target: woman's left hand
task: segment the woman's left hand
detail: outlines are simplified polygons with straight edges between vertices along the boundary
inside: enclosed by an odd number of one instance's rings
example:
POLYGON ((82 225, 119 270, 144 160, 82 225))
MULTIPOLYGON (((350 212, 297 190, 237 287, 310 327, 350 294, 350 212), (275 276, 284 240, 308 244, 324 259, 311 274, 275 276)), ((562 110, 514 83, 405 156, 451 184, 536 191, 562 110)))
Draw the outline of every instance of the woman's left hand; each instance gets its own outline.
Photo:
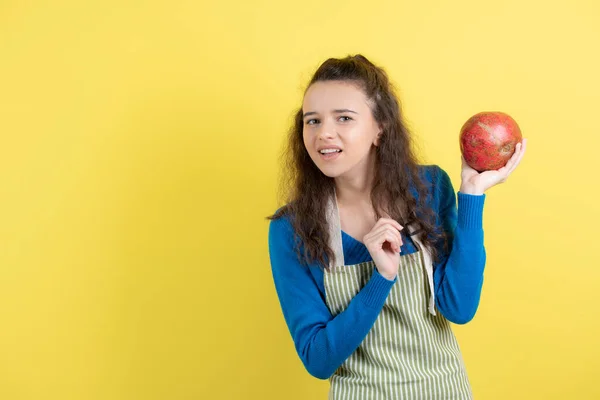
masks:
POLYGON ((468 165, 462 156, 462 165, 461 176, 462 180, 460 192, 464 194, 481 195, 490 188, 500 183, 504 183, 519 164, 525 152, 527 140, 524 138, 522 142, 517 144, 514 153, 505 166, 497 170, 486 171, 479 173, 468 165))

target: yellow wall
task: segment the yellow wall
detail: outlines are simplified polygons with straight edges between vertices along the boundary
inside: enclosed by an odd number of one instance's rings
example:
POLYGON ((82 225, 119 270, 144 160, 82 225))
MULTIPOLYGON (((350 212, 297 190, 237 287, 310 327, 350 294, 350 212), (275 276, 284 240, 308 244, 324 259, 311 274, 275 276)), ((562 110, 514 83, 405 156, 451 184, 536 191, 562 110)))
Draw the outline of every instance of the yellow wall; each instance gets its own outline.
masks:
POLYGON ((385 67, 400 89, 406 115, 420 143, 426 161, 446 168, 457 188, 460 183, 457 133, 468 116, 483 110, 507 111, 519 122, 530 146, 522 164, 508 183, 489 191, 484 218, 488 259, 482 303, 474 322, 455 328, 477 399, 599 399, 600 358, 598 309, 600 273, 597 241, 600 79, 600 5, 595 1, 358 1, 250 2, 140 1, 5 1, 0 3, 0 399, 326 399, 328 383, 308 376, 296 355, 273 289, 268 256, 266 215, 276 209, 277 158, 293 109, 300 104, 301 92, 312 71, 326 58, 360 52, 385 67))

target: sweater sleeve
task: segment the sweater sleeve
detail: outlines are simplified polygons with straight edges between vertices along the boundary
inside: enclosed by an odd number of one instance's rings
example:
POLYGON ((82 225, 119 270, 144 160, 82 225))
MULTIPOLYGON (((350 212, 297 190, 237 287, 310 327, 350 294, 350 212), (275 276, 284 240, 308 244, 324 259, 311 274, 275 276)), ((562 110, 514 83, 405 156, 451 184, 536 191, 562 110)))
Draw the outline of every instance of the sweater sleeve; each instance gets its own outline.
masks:
POLYGON ((483 276, 486 259, 482 223, 485 195, 469 195, 458 192, 458 208, 453 186, 447 173, 439 167, 439 172, 436 187, 439 192, 439 216, 442 227, 449 235, 449 254, 444 254, 440 248, 441 257, 434 267, 434 286, 436 294, 436 306, 445 318, 456 324, 464 324, 472 320, 478 308, 483 282, 483 276))
POLYGON ((310 374, 320 379, 328 379, 350 355, 355 351, 371 329, 381 311, 391 289, 396 280, 390 281, 378 273, 376 269, 368 282, 351 301, 345 310, 334 316, 330 312, 309 269, 317 266, 308 267, 300 263, 293 248, 293 229, 286 217, 275 220, 271 220, 269 228, 269 250, 273 279, 283 315, 295 345, 296 350, 305 367, 310 374))

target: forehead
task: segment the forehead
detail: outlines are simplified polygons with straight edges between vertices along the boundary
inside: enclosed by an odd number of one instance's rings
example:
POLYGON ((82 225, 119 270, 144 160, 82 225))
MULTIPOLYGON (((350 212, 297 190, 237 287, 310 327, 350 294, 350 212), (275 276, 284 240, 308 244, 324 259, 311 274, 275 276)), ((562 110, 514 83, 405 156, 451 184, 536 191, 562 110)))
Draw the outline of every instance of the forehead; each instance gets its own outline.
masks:
POLYGON ((333 109, 347 108, 352 109, 361 109, 368 108, 368 100, 361 88, 356 84, 351 82, 335 81, 326 81, 322 82, 317 82, 311 85, 306 92, 303 101, 303 112, 314 111, 329 111, 333 109))

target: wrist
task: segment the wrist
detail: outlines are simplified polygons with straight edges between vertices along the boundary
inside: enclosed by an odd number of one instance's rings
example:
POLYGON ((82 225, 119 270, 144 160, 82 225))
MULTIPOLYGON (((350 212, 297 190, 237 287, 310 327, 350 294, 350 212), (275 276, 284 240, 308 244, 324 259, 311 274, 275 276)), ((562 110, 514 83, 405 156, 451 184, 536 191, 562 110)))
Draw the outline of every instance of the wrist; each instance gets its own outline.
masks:
POLYGON ((397 274, 389 275, 382 274, 382 275, 386 280, 391 281, 395 281, 397 274))
POLYGON ((464 194, 480 196, 481 195, 483 195, 485 190, 476 186, 463 183, 460 187, 459 191, 464 194))
POLYGON ((396 279, 397 273, 390 274, 390 273, 383 272, 378 270, 378 273, 384 278, 389 281, 393 281, 396 279))

